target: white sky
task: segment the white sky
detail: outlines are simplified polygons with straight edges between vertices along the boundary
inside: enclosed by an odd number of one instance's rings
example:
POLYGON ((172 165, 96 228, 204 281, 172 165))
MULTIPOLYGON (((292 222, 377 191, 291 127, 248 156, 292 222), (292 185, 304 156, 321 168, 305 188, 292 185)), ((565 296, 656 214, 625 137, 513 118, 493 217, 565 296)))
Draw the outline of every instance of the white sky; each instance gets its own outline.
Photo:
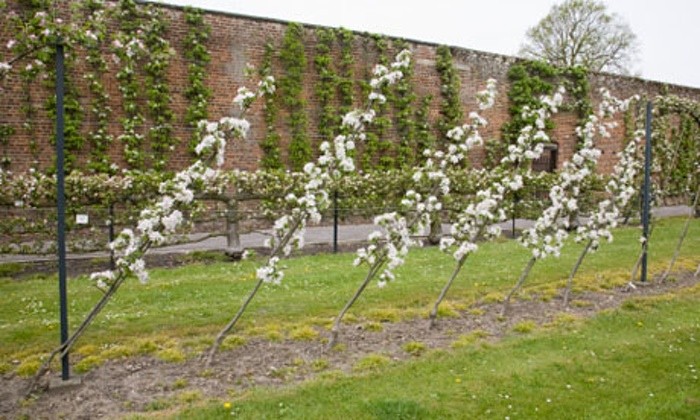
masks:
MULTIPOLYGON (((206 9, 306 23, 377 33, 510 55, 516 54, 527 30, 547 14, 552 5, 561 2, 553 0, 436 0, 427 1, 405 0, 238 0, 234 1, 212 0, 166 0, 171 4, 196 6, 206 9)), ((603 0, 610 11, 623 17, 637 36, 639 43, 638 61, 633 72, 645 78, 700 88, 700 23, 700 0, 603 0)))

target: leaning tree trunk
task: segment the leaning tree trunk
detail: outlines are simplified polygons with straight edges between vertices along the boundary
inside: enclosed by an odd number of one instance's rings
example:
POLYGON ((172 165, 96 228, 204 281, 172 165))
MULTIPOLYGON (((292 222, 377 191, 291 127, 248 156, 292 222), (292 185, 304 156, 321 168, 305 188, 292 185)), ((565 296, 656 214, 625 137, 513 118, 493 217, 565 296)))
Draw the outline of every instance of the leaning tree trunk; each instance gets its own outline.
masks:
MULTIPOLYGON (((27 396, 32 393, 42 376, 47 373, 54 358, 59 354, 61 358, 68 353, 75 343, 82 335, 114 295, 126 279, 126 274, 120 269, 119 273, 113 282, 101 298, 95 305, 77 329, 69 337, 66 342, 52 351, 52 352, 36 373, 26 392, 27 396)), ((151 242, 146 240, 137 251, 144 254, 151 246, 151 242)))
MULTIPOLYGON (((333 347, 337 344, 341 321, 346 313, 352 306, 362 293, 369 283, 379 271, 387 260, 386 249, 376 259, 374 264, 372 264, 364 280, 353 296, 346 304, 334 321, 331 331, 331 337, 329 341, 329 348, 333 347)), ((421 218, 421 214, 417 213, 406 223, 408 230, 412 229, 421 218)), ((431 217, 431 233, 433 230, 432 226, 435 226, 435 220, 438 221, 437 226, 441 227, 439 214, 435 214, 435 217, 431 217)), ((432 189, 430 195, 435 195, 439 189, 439 185, 435 185, 432 189)))
POLYGON ((527 265, 523 271, 518 281, 515 286, 508 295, 504 301, 502 311, 502 315, 506 314, 509 308, 510 301, 513 295, 518 292, 529 275, 532 268, 537 260, 535 257, 531 257, 527 265))
POLYGON ((436 325, 436 321, 438 310, 439 305, 444 299, 447 293, 451 287, 454 281, 461 270, 469 254, 467 254, 460 259, 455 267, 451 276, 448 281, 443 288, 433 308, 430 313, 430 322, 429 326, 432 330, 436 325))
POLYGON ((61 358, 67 355, 77 340, 85 331, 117 291, 126 279, 126 276, 121 275, 116 278, 114 282, 88 314, 88 315, 79 326, 67 340, 67 341, 53 351, 38 370, 26 391, 25 396, 29 396, 33 392, 41 378, 49 371, 52 362, 57 355, 61 358))
POLYGON ((337 344, 341 321, 345 315, 362 293, 372 279, 381 268, 386 260, 386 256, 384 255, 376 259, 375 264, 371 267, 362 283, 350 300, 348 301, 334 321, 331 331, 331 337, 328 345, 330 349, 337 344))
POLYGON ((573 279, 581 265, 585 257, 588 253, 592 245, 593 241, 589 240, 584 249, 580 255, 569 276, 564 294, 563 302, 565 307, 567 307, 569 302, 569 298, 570 292, 572 287, 573 279))
POLYGON ((208 353, 205 362, 205 366, 209 367, 213 359, 221 344, 227 335, 233 328, 241 317, 254 297, 257 293, 263 283, 263 279, 259 279, 240 308, 235 315, 224 328, 220 331, 208 353))
MULTIPOLYGON (((256 295, 263 283, 263 279, 259 279, 240 308, 229 322, 217 335, 205 359, 205 367, 209 367, 213 360, 224 339, 235 326, 247 308, 250 303, 256 295)), ((287 244, 301 224, 302 220, 307 215, 298 215, 291 228, 287 233, 280 241, 271 253, 268 260, 278 255, 279 253, 287 244)))
POLYGON ((698 188, 688 216, 671 260, 668 267, 659 280, 659 282, 665 282, 669 275, 680 253, 681 248, 685 238, 688 232, 691 220, 693 217, 694 210, 698 203, 698 197, 700 197, 700 188, 698 188))

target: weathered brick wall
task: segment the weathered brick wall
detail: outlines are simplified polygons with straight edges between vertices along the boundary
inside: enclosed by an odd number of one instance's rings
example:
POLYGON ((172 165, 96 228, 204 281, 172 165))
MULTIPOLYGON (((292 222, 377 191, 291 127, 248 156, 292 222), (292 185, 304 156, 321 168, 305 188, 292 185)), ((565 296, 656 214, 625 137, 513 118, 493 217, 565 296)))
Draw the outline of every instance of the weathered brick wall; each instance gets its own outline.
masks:
MULTIPOLYGON (((212 12, 206 14, 205 19, 212 29, 208 45, 212 60, 208 67, 207 83, 213 93, 209 108, 210 118, 215 119, 233 112, 232 100, 238 87, 246 83, 244 72, 247 63, 258 66, 263 58, 265 44, 270 41, 279 48, 287 23, 279 21, 212 12)), ((476 108, 475 93, 483 88, 488 77, 499 81, 497 102, 494 108, 483 113, 490 123, 484 134, 486 139, 500 137, 500 128, 508 119, 508 68, 517 58, 453 47, 454 63, 462 82, 461 98, 465 114, 476 108)), ((188 63, 183 54, 183 42, 188 30, 182 10, 176 7, 161 6, 168 25, 168 37, 175 52, 170 64, 169 75, 172 108, 176 115, 174 135, 180 140, 169 158, 169 167, 182 168, 192 159, 186 148, 192 131, 183 120, 188 103, 184 95, 187 84, 188 63)), ((32 166, 33 157, 29 150, 30 135, 23 127, 25 114, 22 110, 22 99, 26 91, 15 71, 4 80, 0 109, 0 124, 12 125, 16 129, 7 150, 12 159, 11 171, 20 172, 32 166)), ((415 63, 413 80, 414 90, 418 97, 432 95, 430 119, 436 121, 439 113, 440 95, 439 77, 435 67, 437 45, 409 40, 415 63)), ((592 92, 603 86, 608 87, 618 98, 636 94, 648 97, 667 92, 700 100, 700 90, 634 78, 595 73, 590 79, 592 92)), ((258 144, 266 132, 259 102, 248 115, 252 128, 249 138, 228 146, 227 166, 251 170, 257 168, 262 153, 258 144)), ((52 161, 52 122, 43 105, 49 92, 39 80, 29 89, 37 111, 33 132, 40 148, 39 167, 48 167, 52 161)), ((307 27, 305 34, 307 65, 303 95, 308 104, 308 131, 314 147, 320 142, 317 127, 319 108, 314 89, 318 77, 313 62, 316 44, 314 27, 307 27)), ((123 165, 123 146, 115 137, 121 132, 122 104, 116 74, 117 65, 109 58, 110 70, 104 77, 103 82, 111 98, 112 115, 110 129, 115 139, 108 153, 114 162, 123 165)), ((554 118, 555 126, 552 136, 559 146, 558 167, 573 154, 576 141, 574 131, 578 118, 573 112, 562 112, 554 118)), ((372 39, 367 35, 356 34, 354 49, 354 74, 358 81, 364 78, 379 57, 372 39)), ((68 75, 76 85, 84 111, 83 132, 90 132, 95 123, 88 111, 91 99, 89 91, 81 76, 87 68, 81 60, 82 51, 75 52, 77 63, 68 75)), ((615 155, 621 148, 621 136, 625 127, 619 127, 611 139, 602 140, 598 145, 603 151, 600 163, 602 172, 609 172, 616 161, 615 155)), ((288 142, 288 115, 281 106, 276 126, 282 135, 282 156, 285 161, 288 142)), ((0 46, 4 47, 11 35, 11 28, 3 27, 0 31, 0 46)), ((484 150, 476 150, 472 155, 472 161, 478 167, 484 158, 484 150)), ((79 160, 83 165, 89 155, 89 145, 80 152, 79 160)), ((360 84, 356 83, 355 93, 356 105, 360 103, 360 84)), ((278 61, 274 63, 275 76, 281 75, 281 65, 278 61)), ((144 116, 146 103, 144 92, 140 101, 144 116)), ((117 31, 117 25, 113 21, 110 29, 117 31)), ((109 51, 104 50, 105 57, 110 57, 109 51)), ((26 60, 17 66, 30 63, 26 60)))

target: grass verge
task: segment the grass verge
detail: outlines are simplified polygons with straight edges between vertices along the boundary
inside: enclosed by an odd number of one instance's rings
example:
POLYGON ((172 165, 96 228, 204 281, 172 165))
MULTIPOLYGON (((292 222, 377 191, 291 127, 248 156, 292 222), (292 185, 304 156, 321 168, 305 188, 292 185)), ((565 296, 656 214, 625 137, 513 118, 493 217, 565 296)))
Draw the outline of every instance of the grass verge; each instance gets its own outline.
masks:
MULTIPOLYGON (((199 353, 211 343, 214 335, 236 310, 253 285, 256 261, 237 263, 198 264, 170 269, 154 269, 149 284, 128 281, 100 315, 77 345, 75 363, 87 359, 79 368, 88 370, 109 359, 149 354, 168 360, 182 360, 199 353)), ((280 287, 266 286, 249 308, 235 334, 242 340, 257 336, 273 340, 288 338, 302 340, 322 339, 332 319, 356 288, 365 271, 351 268, 354 253, 298 257, 284 262, 287 266, 284 284, 280 287)), ((0 278, 0 371, 31 375, 39 363, 37 355, 44 354, 57 345, 59 333, 56 278, 45 277, 19 281, 0 278)), ((425 315, 451 272, 455 260, 434 248, 412 249, 406 265, 397 270, 397 280, 382 290, 371 284, 345 320, 373 326, 425 315)), ((470 259, 450 292, 449 303, 442 308, 441 315, 447 316, 480 300, 498 300, 511 288, 529 256, 527 250, 509 239, 481 245, 480 250, 470 259)), ((615 243, 603 245, 599 251, 587 258, 576 280, 576 290, 603 290, 628 282, 630 270, 639 253, 639 229, 623 228, 615 231, 615 243)), ((563 284, 581 249, 578 244, 568 243, 560 259, 545 260, 535 266, 522 296, 529 298, 551 298, 563 284)), ((659 220, 649 247, 651 270, 662 271, 670 258, 683 225, 684 219, 659 220)), ((69 318, 71 327, 77 325, 99 297, 100 293, 84 275, 69 281, 69 318)), ((700 220, 694 220, 677 267, 695 268, 700 252, 700 220)))
POLYGON ((377 363, 381 356, 375 356, 369 375, 365 370, 352 376, 316 381, 288 389, 257 389, 238 399, 183 411, 177 418, 189 419, 244 418, 351 418, 355 419, 414 418, 562 418, 655 418, 694 419, 700 411, 700 361, 700 286, 677 294, 634 299, 617 311, 604 313, 584 322, 566 322, 525 336, 515 333, 501 341, 484 347, 477 342, 460 346, 451 352, 438 352, 400 364, 377 363))

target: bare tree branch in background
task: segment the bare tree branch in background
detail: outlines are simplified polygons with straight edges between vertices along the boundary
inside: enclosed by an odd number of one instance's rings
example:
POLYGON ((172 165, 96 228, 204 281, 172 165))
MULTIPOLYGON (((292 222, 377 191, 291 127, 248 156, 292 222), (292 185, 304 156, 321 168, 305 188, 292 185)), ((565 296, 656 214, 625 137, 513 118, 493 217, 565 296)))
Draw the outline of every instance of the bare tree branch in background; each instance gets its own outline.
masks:
POLYGON ((562 4, 553 6, 548 15, 541 20, 538 24, 527 31, 525 43, 521 46, 520 55, 525 58, 544 61, 560 67, 582 66, 592 71, 603 71, 621 74, 631 74, 631 67, 637 59, 637 38, 628 25, 619 15, 608 13, 604 4, 593 0, 566 0, 562 4))

